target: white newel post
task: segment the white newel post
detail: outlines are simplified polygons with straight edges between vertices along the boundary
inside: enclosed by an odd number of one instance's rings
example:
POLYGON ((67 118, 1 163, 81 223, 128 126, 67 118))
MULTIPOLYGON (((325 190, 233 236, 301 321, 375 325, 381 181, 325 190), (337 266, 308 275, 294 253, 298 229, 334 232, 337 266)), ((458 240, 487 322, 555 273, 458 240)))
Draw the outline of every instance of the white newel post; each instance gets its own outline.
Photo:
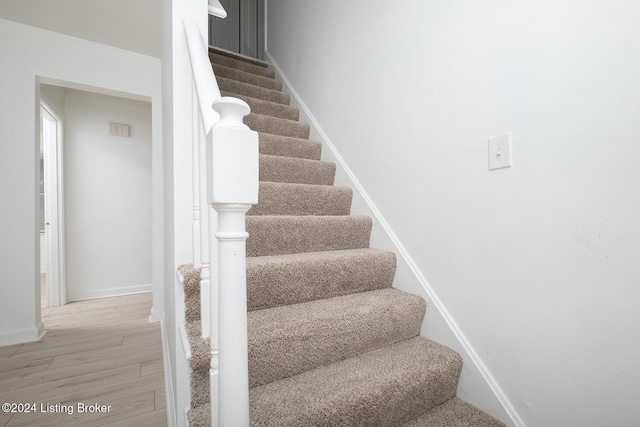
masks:
MULTIPOLYGON (((220 114, 220 120, 212 129, 207 148, 208 201, 218 213, 218 226, 215 234, 218 244, 218 292, 211 288, 211 307, 218 307, 218 346, 211 345, 212 358, 211 367, 212 425, 224 427, 249 426, 248 346, 247 341, 246 262, 246 240, 248 236, 245 227, 245 215, 252 205, 258 203, 258 135, 243 124, 243 117, 250 112, 249 106, 243 101, 233 98, 223 97, 213 102, 212 108, 220 114), (217 396, 217 411, 213 397, 217 396)), ((212 332, 214 327, 212 318, 212 332)))

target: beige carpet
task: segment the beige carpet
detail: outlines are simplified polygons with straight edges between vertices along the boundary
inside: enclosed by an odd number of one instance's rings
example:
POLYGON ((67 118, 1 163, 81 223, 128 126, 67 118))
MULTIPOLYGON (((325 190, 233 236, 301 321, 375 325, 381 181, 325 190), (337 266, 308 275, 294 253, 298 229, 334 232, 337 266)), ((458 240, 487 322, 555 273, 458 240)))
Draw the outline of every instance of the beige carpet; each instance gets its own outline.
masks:
MULTIPOLYGON (((258 62, 245 60, 211 49, 210 56, 223 95, 241 98, 251 106, 253 112, 245 118, 245 123, 260 134, 260 202, 249 211, 246 223, 249 238, 247 242, 247 275, 250 414, 252 426, 500 426, 504 425, 485 413, 455 397, 463 359, 451 349, 419 336, 426 308, 424 299, 392 288, 396 265, 395 253, 369 248, 372 221, 367 216, 350 216, 352 189, 334 186, 335 164, 321 161, 321 143, 309 140, 309 125, 298 121, 300 111, 289 106, 289 95, 282 93, 282 84, 275 80, 273 70, 258 62)), ((186 321, 192 347, 191 374, 192 393, 189 420, 191 426, 210 426, 208 370, 210 361, 208 341, 200 339, 200 317, 199 272, 188 265, 180 268, 185 278, 186 321)))

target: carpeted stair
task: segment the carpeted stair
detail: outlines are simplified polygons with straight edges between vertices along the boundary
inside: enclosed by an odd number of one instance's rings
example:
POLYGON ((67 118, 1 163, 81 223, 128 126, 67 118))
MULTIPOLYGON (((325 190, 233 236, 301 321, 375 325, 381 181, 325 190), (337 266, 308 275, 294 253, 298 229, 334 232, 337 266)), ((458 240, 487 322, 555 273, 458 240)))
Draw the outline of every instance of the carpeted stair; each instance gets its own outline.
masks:
MULTIPOLYGON (((335 164, 320 160, 321 143, 309 141, 309 125, 298 122, 299 111, 289 106, 289 96, 281 92, 282 87, 266 64, 212 49, 210 56, 222 94, 243 99, 253 108, 244 123, 259 133, 260 161, 259 203, 247 213, 247 273, 250 405, 251 426, 503 426, 484 412, 454 397, 463 360, 451 349, 419 336, 427 304, 422 298, 392 288, 396 265, 395 253, 368 248, 372 223, 370 217, 350 215, 352 192, 349 188, 334 186, 335 164)), ((192 349, 192 391, 189 421, 191 426, 210 426, 208 370, 210 361, 208 341, 200 339, 199 271, 188 265, 180 268, 185 280, 186 327, 192 349)))

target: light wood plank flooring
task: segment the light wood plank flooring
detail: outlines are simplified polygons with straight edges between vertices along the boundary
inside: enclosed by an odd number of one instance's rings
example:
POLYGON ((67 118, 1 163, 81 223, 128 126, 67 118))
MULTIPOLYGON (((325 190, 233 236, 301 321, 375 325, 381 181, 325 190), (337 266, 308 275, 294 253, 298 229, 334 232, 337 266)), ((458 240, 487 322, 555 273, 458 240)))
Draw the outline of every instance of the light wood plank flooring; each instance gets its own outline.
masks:
POLYGON ((0 410, 0 426, 167 426, 160 327, 158 323, 150 324, 148 318, 152 303, 152 294, 134 295, 71 303, 64 306, 42 309, 42 319, 48 332, 40 342, 0 347, 0 402, 36 404, 34 413, 6 413, 0 410), (105 413, 87 412, 94 404, 111 407, 105 413))

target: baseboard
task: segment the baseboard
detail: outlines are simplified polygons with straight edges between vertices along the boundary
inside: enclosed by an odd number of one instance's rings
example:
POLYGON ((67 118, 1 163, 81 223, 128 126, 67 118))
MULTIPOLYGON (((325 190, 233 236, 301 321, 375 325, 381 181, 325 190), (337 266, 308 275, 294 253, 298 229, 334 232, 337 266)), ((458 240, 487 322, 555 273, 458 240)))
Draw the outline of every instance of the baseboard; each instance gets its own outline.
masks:
POLYGON ((33 342, 41 340, 47 332, 42 321, 32 328, 26 328, 1 332, 0 333, 0 347, 5 346, 33 342))
MULTIPOLYGON (((288 92, 301 111, 310 124, 313 131, 319 135, 320 142, 330 150, 333 159, 344 172, 355 193, 360 195, 373 217, 374 222, 381 226, 396 252, 403 262, 407 265, 415 279, 420 285, 423 296, 429 301, 429 306, 435 308, 440 317, 452 333, 456 342, 456 349, 464 359, 466 365, 470 362, 478 375, 471 374, 467 375, 467 382, 478 380, 484 383, 475 385, 478 390, 482 389, 493 394, 497 403, 490 408, 481 408, 510 425, 518 427, 527 427, 513 405, 487 367, 457 324, 434 290, 428 282, 409 253, 406 249, 348 165, 286 77, 270 53, 266 50, 265 54, 270 64, 275 69, 276 74, 283 84, 283 90, 288 92)), ((469 371, 471 367, 467 366, 465 370, 469 371)))
POLYGON ((152 323, 160 322, 163 318, 164 314, 164 311, 154 306, 153 308, 152 306, 151 312, 149 318, 149 322, 152 323))
POLYGON ((137 285, 131 286, 110 288, 95 290, 68 292, 68 300, 69 302, 111 297, 144 293, 153 292, 153 287, 152 283, 147 285, 137 285))
POLYGON ((191 407, 187 406, 183 409, 183 413, 185 426, 189 426, 188 414, 191 407))
POLYGON ((165 317, 164 319, 164 312, 160 320, 161 334, 163 358, 164 377, 165 385, 167 420, 168 427, 177 427, 177 422, 174 393, 170 354, 165 317))

